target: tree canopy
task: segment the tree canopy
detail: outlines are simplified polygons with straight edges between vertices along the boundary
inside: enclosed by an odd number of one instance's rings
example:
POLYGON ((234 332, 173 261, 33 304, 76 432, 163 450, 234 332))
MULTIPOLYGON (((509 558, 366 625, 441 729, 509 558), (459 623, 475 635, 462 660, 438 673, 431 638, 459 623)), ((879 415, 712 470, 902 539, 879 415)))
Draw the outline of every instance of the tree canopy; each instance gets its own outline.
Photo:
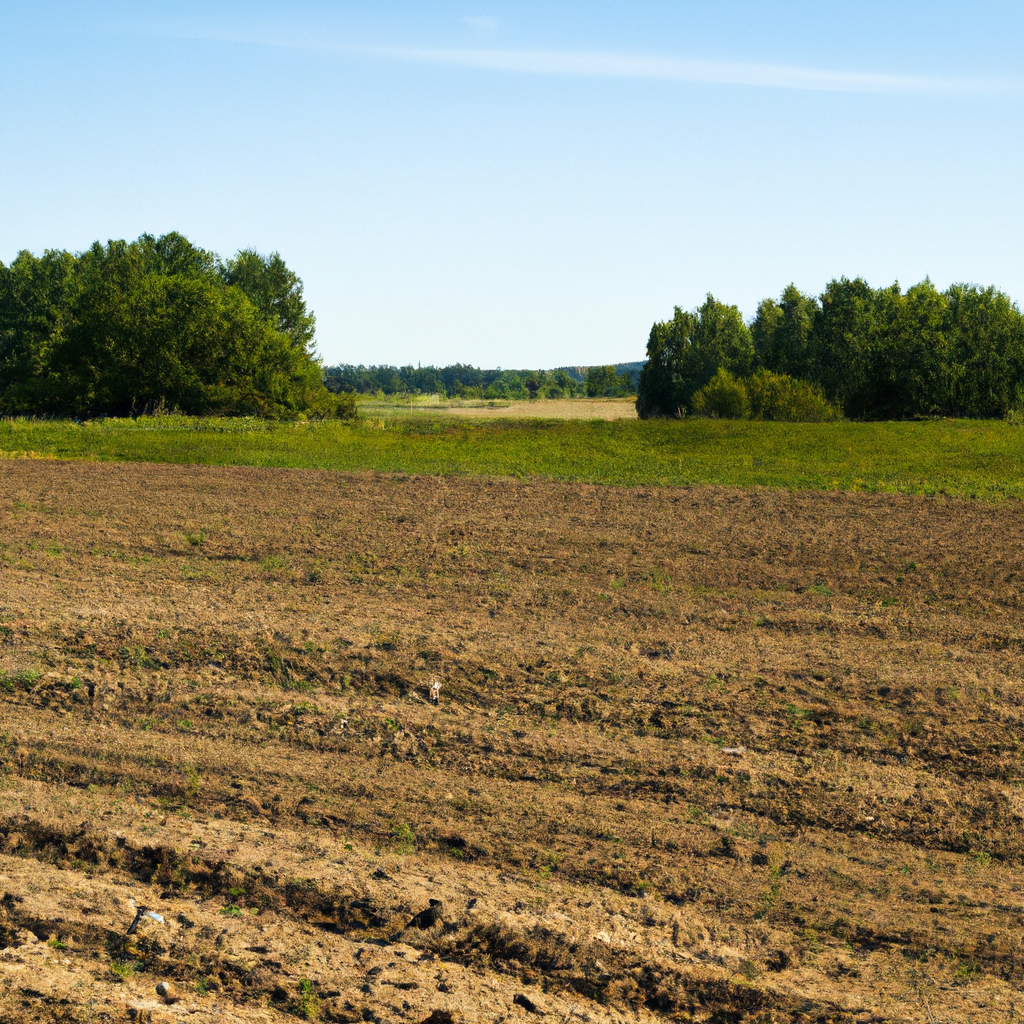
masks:
POLYGON ((226 262, 175 232, 158 237, 145 234, 133 242, 111 241, 78 254, 49 249, 41 257, 24 250, 7 267, 0 262, 0 412, 9 415, 128 415, 162 407, 192 414, 226 413, 283 416, 339 412, 339 401, 323 386, 322 369, 314 353, 314 316, 306 309, 301 282, 276 252, 266 257, 247 249, 226 262))
MULTIPOLYGON (((832 280, 820 296, 807 296, 790 284, 778 300, 764 299, 748 329, 736 307, 722 304, 709 295, 701 308, 689 312, 676 308, 672 319, 652 325, 636 406, 641 417, 676 416, 695 411, 694 398, 721 370, 740 380, 759 370, 816 386, 821 396, 848 416, 867 419, 907 418, 916 416, 1001 417, 1024 404, 1024 318, 1016 304, 996 288, 957 284, 940 293, 928 279, 903 291, 898 284, 876 289, 860 278, 832 280)), ((701 409, 716 407, 710 397, 728 392, 727 379, 719 377, 714 389, 701 395, 701 409)), ((801 391, 803 398, 786 406, 818 409, 819 399, 801 391)), ((790 396, 798 393, 792 384, 786 384, 790 396)))
POLYGON ((466 364, 454 364, 442 367, 430 366, 370 366, 343 364, 325 368, 325 379, 329 388, 339 393, 384 394, 437 394, 449 397, 473 399, 571 398, 581 396, 617 396, 635 394, 635 364, 624 363, 609 367, 563 367, 552 370, 518 370, 482 369, 466 364))

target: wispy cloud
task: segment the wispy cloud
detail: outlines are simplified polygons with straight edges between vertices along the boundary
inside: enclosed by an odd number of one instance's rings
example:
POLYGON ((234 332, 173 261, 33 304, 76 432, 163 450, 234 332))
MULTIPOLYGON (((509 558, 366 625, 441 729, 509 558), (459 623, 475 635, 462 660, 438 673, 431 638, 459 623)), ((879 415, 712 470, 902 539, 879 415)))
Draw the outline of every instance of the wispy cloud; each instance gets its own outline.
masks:
POLYGON ((386 59, 514 73, 658 80, 803 90, 866 93, 985 94, 1024 91, 1024 82, 1010 79, 953 78, 839 71, 771 64, 682 59, 630 54, 466 49, 374 48, 360 51, 386 59))
MULTIPOLYGON (((144 28, 146 34, 212 40, 262 46, 323 52, 344 56, 522 74, 669 81, 796 90, 853 93, 939 95, 1024 95, 1024 78, 926 76, 834 70, 780 64, 677 58, 638 54, 562 51, 361 46, 277 35, 211 31, 205 28, 144 28)), ((463 19, 484 28, 487 18, 463 19)))

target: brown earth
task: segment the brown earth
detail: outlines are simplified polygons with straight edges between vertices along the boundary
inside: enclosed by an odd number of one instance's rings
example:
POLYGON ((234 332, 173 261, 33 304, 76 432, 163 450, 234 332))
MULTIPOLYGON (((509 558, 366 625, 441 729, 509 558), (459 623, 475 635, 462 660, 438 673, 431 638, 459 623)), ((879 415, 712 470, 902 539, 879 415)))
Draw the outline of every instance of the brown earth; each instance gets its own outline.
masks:
POLYGON ((0 1018, 6 1021, 500 1021, 692 1021, 732 1022, 1009 1021, 1024 1013, 1022 717, 1024 513, 1023 507, 888 496, 717 489, 618 489, 551 483, 350 476, 304 471, 6 461, 0 472, 0 1018), (162 916, 125 935, 136 913, 130 899, 162 916), (426 700, 432 679, 443 681, 439 708, 426 700))

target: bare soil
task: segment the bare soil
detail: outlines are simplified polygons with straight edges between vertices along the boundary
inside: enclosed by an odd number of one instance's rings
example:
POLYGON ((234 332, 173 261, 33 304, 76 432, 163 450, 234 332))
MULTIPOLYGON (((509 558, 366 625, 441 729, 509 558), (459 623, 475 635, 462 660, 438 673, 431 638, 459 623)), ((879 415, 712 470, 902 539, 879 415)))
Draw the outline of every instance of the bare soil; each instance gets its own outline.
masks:
POLYGON ((556 483, 345 475, 311 471, 6 460, 0 467, 0 1020, 488 1021, 915 1022, 1009 1022, 1024 1013, 1022 720, 1024 513, 1021 506, 892 496, 719 489, 619 489, 556 483), (138 905, 158 913, 128 935, 138 905), (443 684, 437 708, 427 698, 435 678, 443 684))

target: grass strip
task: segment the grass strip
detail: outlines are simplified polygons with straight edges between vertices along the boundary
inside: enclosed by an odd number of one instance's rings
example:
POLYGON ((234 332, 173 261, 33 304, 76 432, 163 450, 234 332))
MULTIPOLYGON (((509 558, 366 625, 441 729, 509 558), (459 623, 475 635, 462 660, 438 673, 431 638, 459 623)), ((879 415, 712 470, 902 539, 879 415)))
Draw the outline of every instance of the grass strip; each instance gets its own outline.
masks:
POLYGON ((249 419, 209 419, 166 417, 73 422, 20 419, 0 421, 0 460, 4 456, 302 468, 435 475, 486 475, 532 477, 627 486, 708 484, 945 495, 993 500, 1024 497, 1024 429, 1001 421, 934 420, 914 422, 799 424, 745 421, 464 420, 442 415, 364 417, 356 423, 328 422, 279 423, 249 419))

